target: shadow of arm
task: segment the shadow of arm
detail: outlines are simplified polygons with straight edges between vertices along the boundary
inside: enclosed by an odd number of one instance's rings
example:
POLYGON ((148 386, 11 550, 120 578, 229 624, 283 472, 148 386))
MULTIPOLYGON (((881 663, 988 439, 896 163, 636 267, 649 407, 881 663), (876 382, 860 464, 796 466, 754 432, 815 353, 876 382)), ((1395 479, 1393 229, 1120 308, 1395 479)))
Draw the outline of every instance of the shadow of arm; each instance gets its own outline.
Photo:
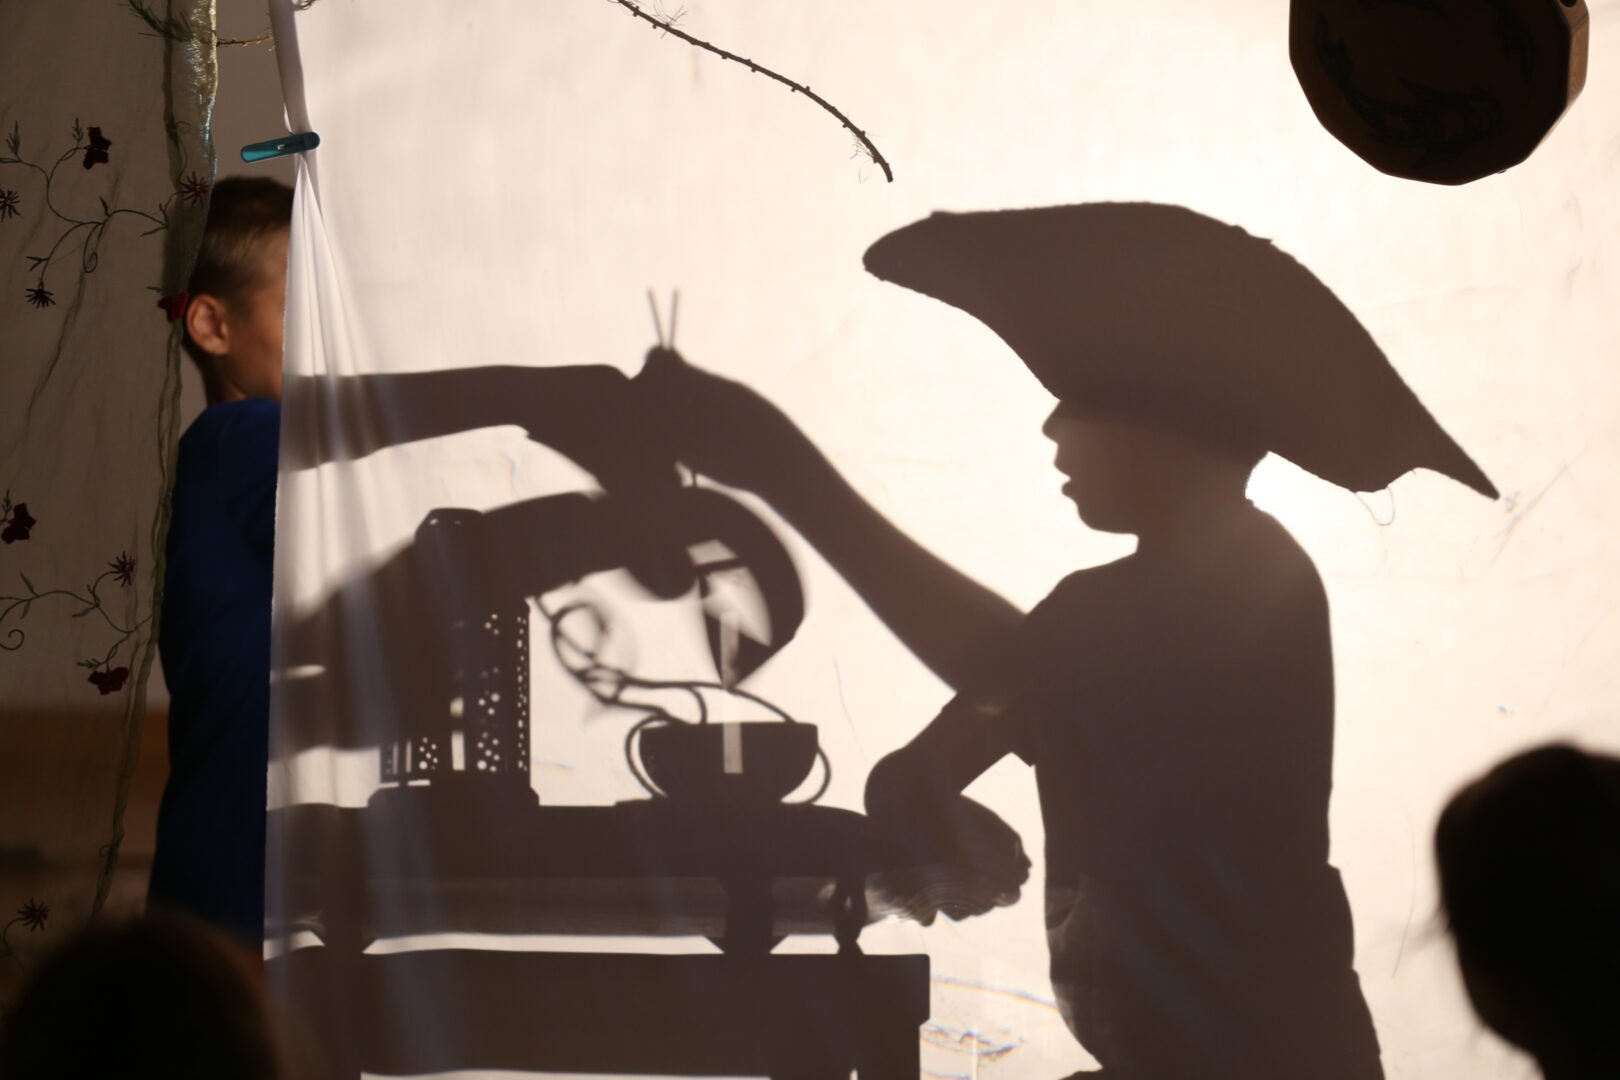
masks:
POLYGON ((676 481, 673 466, 650 445, 644 433, 628 429, 626 410, 628 379, 616 369, 599 365, 541 367, 497 366, 412 373, 321 377, 289 377, 282 395, 285 433, 281 447, 283 469, 304 469, 335 461, 355 460, 391 446, 491 427, 518 426, 532 439, 558 451, 595 475, 604 488, 622 491, 671 489, 676 481))
POLYGON ((788 416, 751 388, 694 367, 669 350, 654 349, 632 384, 646 427, 659 429, 679 460, 725 484, 751 492, 766 501, 843 577, 875 614, 917 658, 952 688, 961 691, 982 677, 986 658, 995 655, 1023 620, 1020 609, 943 561, 895 526, 857 492, 788 416))
POLYGON ((901 869, 872 882, 882 907, 927 924, 940 912, 958 920, 1016 902, 1031 867, 1018 834, 990 809, 960 794, 972 781, 1012 749, 1004 709, 964 695, 953 700, 930 725, 907 746, 881 760, 869 775, 865 796, 867 813, 900 855, 901 869))

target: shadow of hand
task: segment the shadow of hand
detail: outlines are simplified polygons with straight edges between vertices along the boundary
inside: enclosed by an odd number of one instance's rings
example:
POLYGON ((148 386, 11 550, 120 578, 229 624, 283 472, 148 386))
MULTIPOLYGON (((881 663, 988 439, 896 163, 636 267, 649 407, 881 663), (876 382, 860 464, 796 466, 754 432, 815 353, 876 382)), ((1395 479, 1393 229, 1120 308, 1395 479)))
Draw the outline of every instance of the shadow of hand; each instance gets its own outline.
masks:
POLYGON ((925 822, 917 818, 903 823, 880 823, 910 865, 873 876, 869 881, 877 908, 930 925, 939 914, 958 921, 1016 903, 1031 867, 1018 834, 990 809, 964 796, 956 796, 929 814, 925 822))
POLYGON ((746 385, 713 374, 687 363, 676 351, 656 346, 647 353, 643 369, 631 381, 633 408, 640 424, 655 435, 677 460, 725 485, 763 495, 791 488, 794 478, 816 458, 815 450, 790 418, 772 403, 746 385))

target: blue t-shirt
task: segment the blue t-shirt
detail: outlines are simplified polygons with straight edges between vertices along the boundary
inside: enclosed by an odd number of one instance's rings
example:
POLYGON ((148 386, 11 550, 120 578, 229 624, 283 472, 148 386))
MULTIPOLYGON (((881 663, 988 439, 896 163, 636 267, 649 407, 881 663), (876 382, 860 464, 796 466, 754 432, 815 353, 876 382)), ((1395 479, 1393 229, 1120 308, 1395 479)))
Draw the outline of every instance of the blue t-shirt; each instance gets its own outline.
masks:
POLYGON ((277 402, 246 400, 209 406, 180 438, 163 592, 160 655, 171 698, 169 729, 170 774, 160 809, 150 895, 152 904, 187 912, 236 935, 256 947, 262 942, 272 566, 280 410, 277 402))

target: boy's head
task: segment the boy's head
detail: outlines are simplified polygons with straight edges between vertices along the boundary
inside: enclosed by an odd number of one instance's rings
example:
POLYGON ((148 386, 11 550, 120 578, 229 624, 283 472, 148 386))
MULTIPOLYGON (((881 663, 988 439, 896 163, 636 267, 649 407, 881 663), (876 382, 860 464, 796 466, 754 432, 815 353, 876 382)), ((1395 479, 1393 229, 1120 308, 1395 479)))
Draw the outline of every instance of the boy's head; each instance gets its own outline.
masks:
POLYGON ((200 368, 209 404, 252 398, 279 400, 281 394, 286 265, 293 193, 286 185, 272 179, 231 177, 220 180, 213 189, 203 238, 187 291, 191 296, 185 312, 185 349, 200 368))
POLYGON ((1263 456, 1263 451, 1229 448, 1213 441, 1179 434, 1159 426, 1095 418, 1060 405, 1044 424, 1043 431, 1056 446, 1055 465, 1066 478, 1062 492, 1075 503, 1083 521, 1092 528, 1109 532, 1142 534, 1182 528, 1192 516, 1212 511, 1220 512, 1242 504, 1248 477, 1263 456))
POLYGON ((1611 1071, 1590 1071, 1594 1062, 1609 1068, 1620 1062, 1620 1040, 1613 1023, 1620 1010, 1620 759, 1587 754, 1568 746, 1548 746, 1511 758, 1460 791, 1442 812, 1435 839, 1441 896, 1469 996, 1483 1020, 1500 1035, 1539 1058, 1547 1075, 1616 1075, 1611 1071))

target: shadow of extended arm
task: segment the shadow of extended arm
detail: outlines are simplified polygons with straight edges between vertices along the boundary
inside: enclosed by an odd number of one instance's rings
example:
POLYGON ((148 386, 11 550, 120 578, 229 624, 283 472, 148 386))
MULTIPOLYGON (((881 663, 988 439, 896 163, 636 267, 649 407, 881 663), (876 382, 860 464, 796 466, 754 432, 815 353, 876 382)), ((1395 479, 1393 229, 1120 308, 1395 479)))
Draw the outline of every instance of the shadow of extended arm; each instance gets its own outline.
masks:
POLYGON ((953 690, 966 690, 989 675, 988 667, 1024 616, 1013 604, 943 561, 898 528, 861 497, 812 446, 815 458, 772 493, 761 495, 823 556, 902 643, 953 690))
POLYGON ((629 382, 621 372, 605 365, 540 367, 496 366, 412 373, 288 378, 282 395, 284 430, 281 448, 283 469, 304 469, 330 462, 358 459, 390 446, 485 428, 511 425, 522 427, 532 439, 553 448, 593 473, 604 487, 625 491, 644 486, 661 489, 672 487, 676 476, 667 455, 660 457, 641 432, 626 429, 624 408, 629 382))
POLYGON ((633 384, 649 426, 661 427, 680 460, 726 484, 752 492, 770 504, 850 585, 875 614, 915 656, 958 692, 978 683, 1023 618, 1019 608, 938 558, 886 519, 852 487, 793 421, 752 389, 695 368, 668 350, 654 349, 633 384))

